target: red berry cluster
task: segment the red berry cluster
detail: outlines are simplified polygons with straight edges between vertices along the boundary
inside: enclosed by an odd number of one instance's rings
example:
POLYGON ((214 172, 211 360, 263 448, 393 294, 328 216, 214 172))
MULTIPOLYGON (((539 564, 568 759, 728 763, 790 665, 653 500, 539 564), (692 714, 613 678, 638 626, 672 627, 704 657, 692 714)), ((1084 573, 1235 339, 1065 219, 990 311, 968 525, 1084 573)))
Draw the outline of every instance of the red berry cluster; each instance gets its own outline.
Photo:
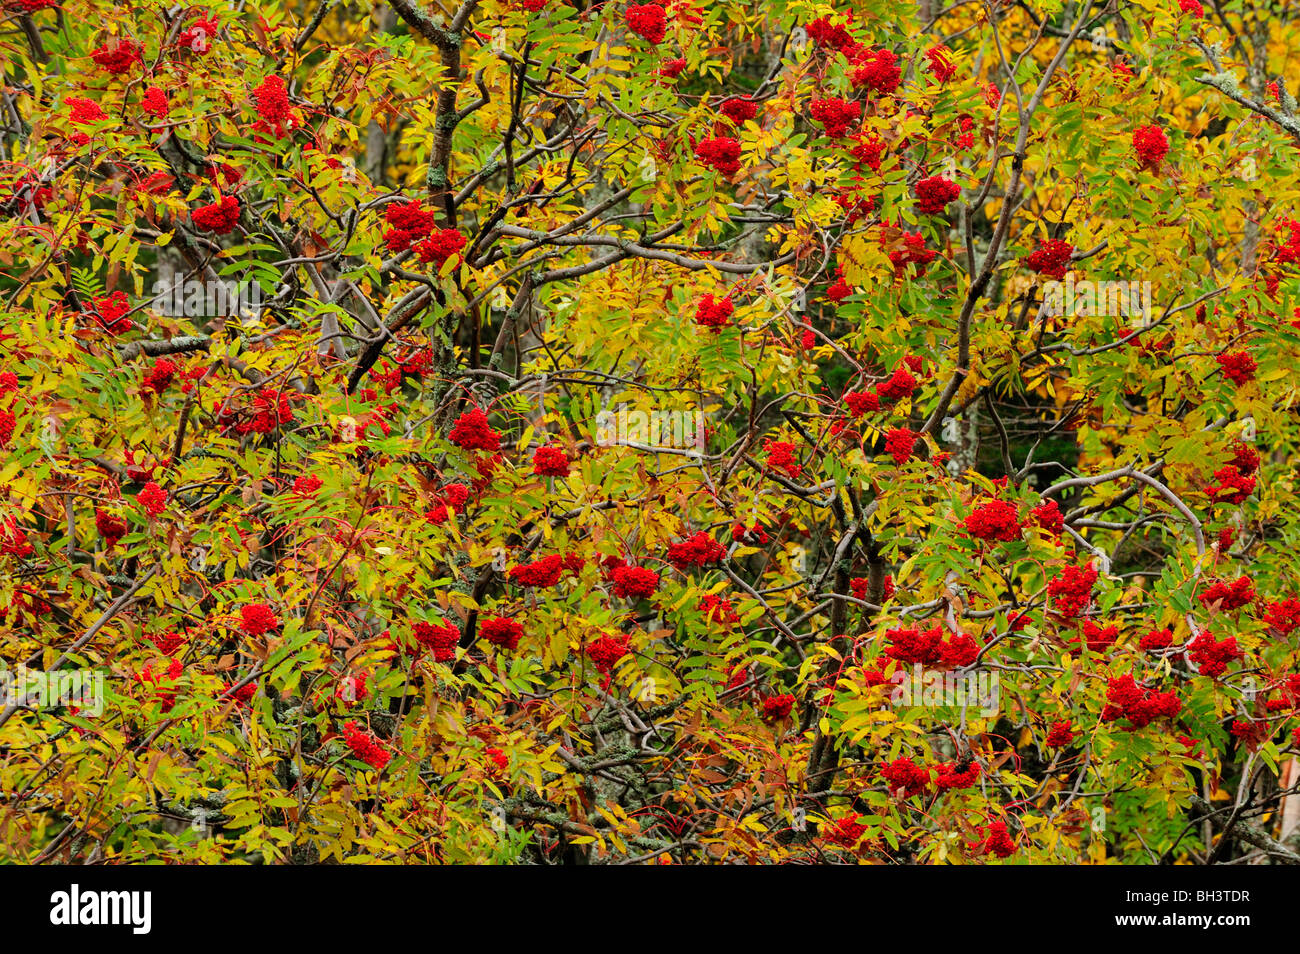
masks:
POLYGON ((881 406, 879 398, 875 393, 851 391, 844 394, 844 400, 853 418, 859 418, 870 412, 879 411, 881 406))
POLYGON ((1155 171, 1169 151, 1169 144, 1166 134, 1160 126, 1148 125, 1139 128, 1133 133, 1132 143, 1140 163, 1140 168, 1155 171))
POLYGON ((968 788, 973 786, 978 782, 980 775, 979 764, 972 760, 963 767, 958 763, 943 763, 938 765, 936 771, 935 785, 940 790, 952 790, 968 788))
MULTIPOLYGON (((845 225, 852 226, 875 210, 876 202, 873 196, 862 194, 856 187, 840 190, 832 197, 846 215, 845 225)), ((838 301, 847 296, 849 287, 842 277, 842 266, 837 266, 838 281, 826 292, 833 301, 838 301)))
POLYGON ((910 398, 917 388, 917 381, 906 364, 900 364, 889 377, 875 386, 875 392, 882 404, 893 404, 906 398, 910 398))
POLYGON ((160 394, 172 383, 178 370, 177 365, 173 362, 165 358, 158 358, 141 384, 142 391, 160 394))
POLYGON ((719 137, 700 141, 695 149, 695 156, 703 164, 728 177, 736 174, 740 168, 739 160, 741 150, 740 141, 731 137, 719 137))
POLYGON ((454 660, 461 633, 455 625, 450 623, 438 625, 423 621, 418 621, 412 624, 412 635, 418 644, 432 652, 436 662, 449 662, 454 660))
POLYGON ((1127 719, 1134 728, 1142 728, 1159 718, 1173 718, 1181 710, 1182 704, 1173 690, 1160 693, 1137 685, 1131 673, 1109 679, 1106 697, 1107 703, 1101 714, 1102 721, 1111 722, 1127 719))
POLYGON ((986 541, 1000 541, 1009 542, 1020 538, 1022 529, 1016 505, 1000 500, 993 500, 979 507, 965 519, 964 524, 967 531, 972 537, 986 541))
POLYGON ((861 172, 863 165, 875 172, 880 172, 883 154, 887 144, 872 133, 860 133, 853 137, 856 143, 850 150, 850 154, 854 161, 855 171, 861 172))
POLYGON ((432 264, 440 269, 452 257, 461 253, 467 243, 465 236, 455 229, 442 229, 433 232, 425 239, 414 246, 414 251, 418 259, 425 264, 432 264))
POLYGON ((137 683, 153 687, 151 694, 158 702, 163 713, 170 712, 174 707, 177 695, 174 686, 175 682, 180 679, 183 673, 183 666, 179 659, 171 659, 165 671, 154 672, 152 663, 146 664, 141 672, 135 674, 134 678, 137 683))
POLYGON ((918 664, 931 668, 959 668, 970 665, 978 656, 979 646, 971 636, 959 632, 947 637, 941 625, 927 630, 916 628, 899 628, 887 630, 884 635, 889 644, 885 649, 885 655, 907 664, 918 664))
POLYGON ((479 624, 479 635, 484 639, 493 644, 508 650, 513 650, 517 648, 518 643, 524 632, 521 624, 512 619, 504 617, 490 617, 482 620, 479 624))
POLYGON ((1173 641, 1173 634, 1170 628, 1151 630, 1144 635, 1139 642, 1139 649, 1146 652, 1159 653, 1169 648, 1173 641))
POLYGON ((565 451, 561 448, 548 446, 544 446, 537 449, 534 453, 532 461, 534 474, 543 476, 560 477, 568 477, 570 470, 570 461, 565 451))
POLYGON ((248 705, 256 694, 259 687, 257 682, 253 681, 236 687, 237 682, 224 682, 222 695, 244 706, 248 705))
POLYGON ((627 636, 622 634, 614 635, 607 634, 588 644, 585 650, 593 665, 598 671, 604 674, 609 674, 618 661, 631 652, 627 636))
POLYGON ((769 540, 769 536, 762 526, 756 523, 747 528, 742 522, 735 522, 732 528, 732 539, 737 542, 748 542, 766 546, 769 540))
POLYGON ((395 254, 407 251, 417 242, 429 236, 436 225, 436 215, 430 210, 424 209, 419 199, 408 203, 392 203, 385 209, 384 220, 389 227, 383 234, 383 240, 388 251, 395 254))
POLYGON ((169 113, 169 104, 165 92, 157 86, 150 86, 146 90, 141 100, 141 110, 146 114, 159 119, 166 118, 169 113))
POLYGON ((803 469, 794 454, 794 445, 788 442, 765 440, 765 449, 767 453, 766 465, 769 470, 777 470, 782 472, 791 479, 797 479, 801 474, 803 469))
POLYGON ((1067 268, 1075 249, 1071 243, 1057 239, 1043 241, 1025 260, 1027 267, 1039 274, 1058 280, 1064 279, 1067 268))
POLYGON ((754 118, 757 114, 757 104, 747 98, 731 97, 721 103, 719 110, 726 118, 736 125, 741 125, 745 122, 754 118))
MULTIPOLYGON (((854 577, 850 579, 851 594, 856 599, 866 601, 870 582, 869 577, 854 577)), ((882 596, 882 600, 888 602, 895 594, 896 590, 893 580, 892 574, 885 575, 882 596)))
POLYGON ((860 816, 850 815, 822 824, 820 834, 826 841, 844 848, 853 848, 868 829, 856 819, 860 816))
POLYGON ((657 73, 659 76, 667 78, 676 78, 685 70, 687 63, 686 58, 673 58, 664 61, 657 73))
POLYGON ((377 739, 360 728, 355 721, 349 720, 344 727, 344 741, 356 756, 359 759, 377 770, 382 770, 391 759, 391 755, 377 739))
POLYGON ((666 31, 666 15, 663 7, 652 3, 641 5, 629 5, 625 11, 625 22, 630 30, 656 46, 663 41, 666 31))
POLYGON ((289 394, 280 390, 269 388, 263 388, 254 395, 248 409, 250 415, 236 426, 236 430, 242 434, 254 433, 268 434, 295 422, 289 403, 289 394))
POLYGON ((496 451, 500 449, 500 435, 492 429, 485 412, 480 408, 474 407, 459 416, 448 435, 448 440, 453 444, 464 449, 473 449, 489 451, 496 451))
POLYGON ((280 620, 268 605, 259 603, 254 603, 243 606, 240 611, 241 623, 240 628, 247 634, 251 636, 261 636, 280 625, 280 620))
POLYGON ((165 510, 168 496, 156 482, 149 481, 138 495, 137 499, 146 512, 152 516, 158 516, 165 510))
POLYGON ((901 247, 890 250, 888 254, 895 271, 895 275, 900 278, 904 275, 909 264, 917 266, 916 272, 917 276, 924 274, 927 265, 937 257, 937 252, 926 248, 923 235, 919 232, 902 232, 901 237, 901 247))
POLYGON ((1206 487, 1206 492, 1214 503, 1225 503, 1236 506, 1241 504, 1255 491, 1257 484, 1256 473, 1260 464, 1260 456, 1251 445, 1239 442, 1234 447, 1234 457, 1227 465, 1215 471, 1214 476, 1217 483, 1206 487))
POLYGON ((795 699, 792 694, 785 693, 766 697, 762 701, 762 720, 769 722, 776 722, 788 718, 793 709, 795 699))
POLYGON ((1217 641, 1213 635, 1207 631, 1202 631, 1188 646, 1188 658, 1196 667, 1200 674, 1214 679, 1223 675, 1229 664, 1242 658, 1244 654, 1238 647, 1235 638, 1230 636, 1217 641))
MULTIPOLYGON (((1090 619, 1083 621, 1083 635, 1084 643, 1089 651, 1097 653, 1104 652, 1116 643, 1119 634, 1118 625, 1102 627, 1090 619)), ((1075 637, 1069 642, 1076 642, 1079 637, 1075 637)))
POLYGON ((850 50, 849 58, 855 67, 849 77, 855 88, 861 88, 885 96, 889 96, 895 93, 901 81, 902 71, 898 63, 898 57, 887 48, 850 50))
POLYGON ((185 643, 185 637, 175 632, 169 632, 153 636, 149 639, 159 651, 169 657, 174 655, 185 643))
MULTIPOLYGON (((102 109, 97 102, 79 97, 66 97, 64 102, 70 109, 70 121, 73 125, 84 126, 107 118, 102 109)), ((91 141, 88 134, 81 132, 75 132, 69 137, 72 142, 78 145, 85 145, 91 141)))
POLYGON ((821 17, 808 24, 806 33, 819 46, 829 47, 841 52, 850 47, 855 42, 847 25, 832 24, 829 17, 821 17))
POLYGON ((238 223, 241 211, 239 200, 233 196, 223 196, 216 202, 194 209, 191 214, 191 220, 196 228, 220 234, 227 234, 232 231, 238 223))
POLYGON ((982 836, 981 840, 971 845, 972 850, 976 850, 983 854, 991 854, 1003 859, 1015 853, 1016 847, 1014 840, 1009 834, 1006 822, 1002 821, 996 821, 981 827, 982 836))
POLYGON ((697 304, 694 321, 698 326, 712 328, 720 328, 726 326, 734 312, 734 305, 729 295, 716 300, 712 294, 706 294, 697 304))
POLYGON ((1232 611, 1253 603, 1257 596, 1252 579, 1248 576, 1243 575, 1230 583, 1223 580, 1215 580, 1197 597, 1207 607, 1217 603, 1221 611, 1232 611))
POLYGON ((211 41, 218 35, 219 25, 215 19, 205 19, 201 14, 192 26, 184 30, 178 35, 176 43, 177 48, 194 52, 200 55, 206 55, 211 49, 211 41))
POLYGON ((565 568, 564 558, 556 554, 550 554, 531 563, 519 564, 508 571, 507 576, 520 586, 547 588, 558 584, 565 568))
POLYGON ((284 80, 280 76, 273 74, 264 79, 253 91, 253 96, 259 118, 252 128, 259 133, 268 133, 279 139, 293 124, 293 116, 284 80))
POLYGON ((1055 601, 1056 611, 1066 618, 1078 617, 1086 610, 1091 601, 1092 588, 1098 578, 1098 571, 1091 567, 1065 566, 1060 575, 1048 583, 1048 594, 1055 601))
POLYGON ((823 124, 827 136, 831 138, 841 138, 848 134, 850 126, 861 118, 861 105, 855 101, 850 101, 837 98, 814 99, 810 106, 811 115, 814 120, 823 124))
POLYGON ((341 678, 335 688, 334 697, 348 705, 364 701, 369 696, 370 692, 367 682, 369 678, 367 672, 354 675, 349 675, 341 678))
POLYGON ((953 181, 941 176, 932 176, 920 180, 915 184, 914 192, 918 201, 918 210, 923 214, 941 214, 948 204, 960 195, 960 187, 953 181))
POLYGON ((893 428, 886 435, 885 450, 894 460, 896 464, 900 466, 906 462, 911 456, 919 435, 907 428, 893 428))
POLYGON ((303 475, 295 478, 292 488, 292 492, 298 496, 309 497, 314 495, 318 491, 324 482, 316 475, 303 475))
POLYGON ((126 535, 128 528, 124 520, 97 507, 95 514, 95 521, 97 530, 105 542, 107 548, 112 549, 121 538, 126 535))
POLYGON ((1058 535, 1064 530, 1064 518, 1059 509, 1057 501, 1053 499, 1048 499, 1031 510, 1030 515, 1038 526, 1052 534, 1058 535))
POLYGON ((1050 748, 1059 748, 1071 744, 1075 736, 1069 720, 1054 722, 1045 740, 1045 745, 1050 748))
POLYGON ((444 486, 439 493, 433 497, 433 506, 425 514, 425 518, 435 524, 442 524, 449 518, 451 510, 462 511, 467 503, 470 496, 470 490, 462 483, 451 483, 444 486))
POLYGON ((650 569, 643 567, 625 565, 614 568, 610 576, 613 594, 619 598, 649 598, 656 592, 659 582, 659 575, 650 569))
MULTIPOLYGON (((494 747, 486 747, 485 753, 494 766, 496 771, 504 771, 508 766, 508 758, 501 749, 494 747)), ((525 0, 525 4, 529 1, 525 0)))
POLYGON ((105 331, 115 335, 130 331, 133 327, 133 323, 128 315, 131 310, 129 300, 125 292, 119 290, 106 297, 93 299, 94 310, 98 322, 105 331))
POLYGON ((739 622, 740 616, 734 609, 731 601, 716 594, 709 594, 702 598, 697 606, 697 610, 703 613, 709 622, 727 626, 739 622))
POLYGON ((670 545, 667 552, 667 561, 681 572, 686 572, 693 567, 701 567, 719 562, 726 556, 726 548, 707 533, 700 531, 683 541, 670 545))
POLYGON ((1215 360, 1218 364, 1226 377, 1239 387, 1253 380, 1258 367, 1252 356, 1247 352, 1231 352, 1215 356, 1215 360))
POLYGON ((1288 598, 1281 601, 1269 603, 1263 616, 1263 620, 1274 630, 1283 635, 1288 635, 1300 627, 1300 599, 1288 598))
POLYGON ((91 52, 91 59, 104 71, 113 75, 119 75, 128 72, 138 63, 142 61, 142 45, 129 38, 115 38, 91 52))
POLYGON ((916 765, 911 757, 901 757, 883 765, 880 770, 880 775, 887 784, 889 791, 897 797, 908 797, 923 794, 930 784, 931 780, 930 771, 926 768, 916 765))

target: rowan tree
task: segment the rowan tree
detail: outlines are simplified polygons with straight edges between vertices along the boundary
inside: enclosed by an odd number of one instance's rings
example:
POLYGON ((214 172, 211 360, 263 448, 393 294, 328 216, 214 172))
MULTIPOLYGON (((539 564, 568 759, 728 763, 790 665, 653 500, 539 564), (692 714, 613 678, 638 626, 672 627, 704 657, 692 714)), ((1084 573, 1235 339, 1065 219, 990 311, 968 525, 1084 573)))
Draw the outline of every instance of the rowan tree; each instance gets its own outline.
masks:
POLYGON ((0 654, 11 669, 102 675, 102 709, 12 695, 0 714, 0 838, 6 858, 28 862, 1002 863, 1300 861, 1295 471, 1300 265, 1299 117, 1288 80, 1300 33, 1286 3, 1172 0, 898 3, 498 0, 440 4, 254 0, 232 5, 5 0, 0 221, 0 654))

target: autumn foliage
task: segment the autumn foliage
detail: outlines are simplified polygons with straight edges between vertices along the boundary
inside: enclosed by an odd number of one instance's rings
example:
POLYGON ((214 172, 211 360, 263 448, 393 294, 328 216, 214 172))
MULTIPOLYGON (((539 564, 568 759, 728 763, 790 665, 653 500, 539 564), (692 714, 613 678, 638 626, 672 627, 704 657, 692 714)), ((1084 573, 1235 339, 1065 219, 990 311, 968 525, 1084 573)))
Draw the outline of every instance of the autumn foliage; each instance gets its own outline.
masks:
POLYGON ((1230 0, 1203 17, 1174 0, 968 4, 533 0, 390 6, 254 0, 236 7, 12 0, 3 6, 0 212, 0 656, 10 671, 99 674, 103 706, 9 696, 0 712, 0 858, 29 862, 1149 863, 1295 859, 1300 712, 1296 364, 1300 356, 1300 117, 1279 66, 1300 54, 1297 22, 1230 0))

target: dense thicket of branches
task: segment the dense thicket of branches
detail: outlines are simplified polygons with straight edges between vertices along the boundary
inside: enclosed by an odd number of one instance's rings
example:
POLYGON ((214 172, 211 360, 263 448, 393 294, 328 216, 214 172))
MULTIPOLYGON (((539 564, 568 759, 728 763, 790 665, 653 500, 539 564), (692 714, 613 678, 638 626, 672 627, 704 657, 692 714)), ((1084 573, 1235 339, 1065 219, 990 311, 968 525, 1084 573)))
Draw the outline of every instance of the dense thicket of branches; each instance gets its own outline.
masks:
POLYGON ((933 3, 693 2, 237 3, 197 7, 81 0, 4 2, 0 268, 0 659, 48 696, 11 691, 0 714, 0 844, 19 861, 777 862, 979 863, 1300 861, 1294 474, 1300 263, 1293 72, 1300 32, 1286 3, 1145 0, 933 3), (55 673, 102 679, 103 693, 72 698, 55 673))

